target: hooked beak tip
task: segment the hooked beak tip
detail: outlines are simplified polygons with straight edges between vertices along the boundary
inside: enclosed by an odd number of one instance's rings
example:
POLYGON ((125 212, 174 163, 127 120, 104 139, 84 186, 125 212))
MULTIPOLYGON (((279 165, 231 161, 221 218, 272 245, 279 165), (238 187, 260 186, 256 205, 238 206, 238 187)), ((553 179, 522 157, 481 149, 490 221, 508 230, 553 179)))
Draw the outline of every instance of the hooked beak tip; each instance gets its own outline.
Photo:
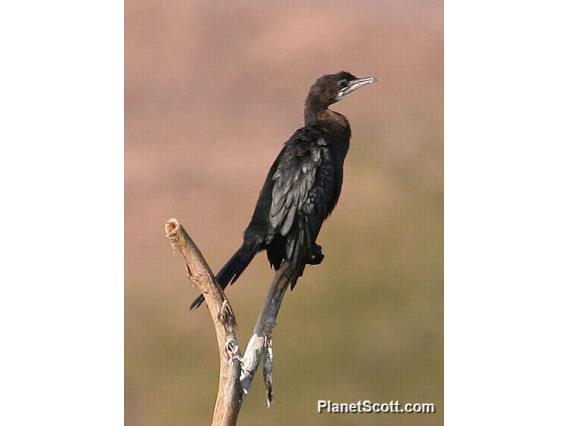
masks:
POLYGON ((357 79, 351 81, 348 86, 340 91, 336 99, 338 101, 344 98, 351 93, 363 86, 378 82, 377 78, 371 76, 357 79))

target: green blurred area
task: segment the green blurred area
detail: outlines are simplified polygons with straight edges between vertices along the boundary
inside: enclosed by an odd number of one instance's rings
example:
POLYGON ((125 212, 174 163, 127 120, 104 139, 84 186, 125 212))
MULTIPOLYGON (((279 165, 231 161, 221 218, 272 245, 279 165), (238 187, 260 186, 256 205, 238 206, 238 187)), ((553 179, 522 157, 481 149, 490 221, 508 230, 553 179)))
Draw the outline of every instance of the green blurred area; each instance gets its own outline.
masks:
MULTIPOLYGON (((319 241, 326 257, 322 265, 309 267, 295 290, 285 300, 274 336, 274 405, 266 409, 261 374, 257 378, 239 416, 240 425, 287 425, 292 423, 323 425, 442 425, 443 399, 443 45, 442 2, 354 2, 347 8, 343 2, 230 3, 126 1, 126 197, 125 382, 126 425, 209 425, 217 388, 218 358, 212 324, 205 309, 190 313, 187 308, 198 292, 187 283, 181 259, 172 253, 162 229, 166 218, 176 216, 188 230, 216 271, 238 246, 267 171, 281 145, 302 122, 303 99, 310 85, 318 75, 345 69, 357 75, 376 75, 381 81, 334 107, 350 119, 353 130, 351 149, 345 164, 345 182, 338 208, 324 226, 319 241), (321 398, 345 403, 361 400, 436 403, 437 415, 317 414, 316 403, 321 398)), ((246 344, 273 273, 262 253, 228 293, 237 316, 241 346, 246 344)))

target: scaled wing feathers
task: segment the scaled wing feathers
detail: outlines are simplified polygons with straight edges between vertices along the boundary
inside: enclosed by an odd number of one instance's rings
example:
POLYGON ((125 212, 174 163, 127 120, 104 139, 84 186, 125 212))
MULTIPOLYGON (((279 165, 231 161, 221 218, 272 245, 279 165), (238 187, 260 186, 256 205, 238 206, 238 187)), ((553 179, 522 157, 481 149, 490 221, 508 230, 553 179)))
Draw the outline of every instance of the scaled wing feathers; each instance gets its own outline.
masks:
POLYGON ((282 236, 288 235, 299 216, 309 215, 312 203, 310 199, 310 195, 315 186, 317 175, 324 156, 322 151, 327 149, 323 138, 310 141, 302 140, 296 143, 291 143, 286 146, 280 162, 273 176, 272 202, 270 210, 270 223, 273 229, 282 236))

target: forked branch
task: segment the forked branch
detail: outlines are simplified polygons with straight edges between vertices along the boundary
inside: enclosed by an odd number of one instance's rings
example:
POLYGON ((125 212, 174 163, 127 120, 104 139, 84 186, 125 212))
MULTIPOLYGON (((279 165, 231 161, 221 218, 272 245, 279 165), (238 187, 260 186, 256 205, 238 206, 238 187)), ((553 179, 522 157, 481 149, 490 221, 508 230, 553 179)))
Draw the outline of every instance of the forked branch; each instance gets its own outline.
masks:
POLYGON ((184 259, 189 280, 198 287, 204 297, 213 322, 217 339, 220 362, 219 382, 217 398, 214 411, 212 425, 216 426, 235 425, 244 395, 249 391, 252 381, 261 361, 264 363, 264 378, 267 394, 267 406, 271 404, 273 395, 272 390, 272 364, 273 360, 272 333, 282 301, 289 284, 289 268, 285 262, 277 272, 266 297, 253 332, 243 357, 241 355, 235 330, 236 322, 234 313, 223 291, 218 285, 212 272, 199 249, 179 222, 175 219, 170 219, 165 223, 166 235, 174 248, 184 259))

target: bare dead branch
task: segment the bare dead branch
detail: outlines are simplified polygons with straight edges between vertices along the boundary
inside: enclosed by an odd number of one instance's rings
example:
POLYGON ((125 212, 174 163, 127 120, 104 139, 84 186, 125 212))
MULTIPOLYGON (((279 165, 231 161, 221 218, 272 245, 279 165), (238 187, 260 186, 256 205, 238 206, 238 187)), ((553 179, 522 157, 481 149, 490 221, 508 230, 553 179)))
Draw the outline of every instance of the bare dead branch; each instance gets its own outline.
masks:
POLYGON ((269 358, 264 361, 265 371, 265 384, 267 391, 267 405, 270 406, 272 399, 272 360, 273 356, 272 341, 272 331, 276 323, 276 319, 286 291, 289 285, 290 272, 288 264, 285 261, 277 272, 266 297, 255 327, 254 332, 250 339, 243 357, 243 362, 240 379, 243 390, 245 394, 249 391, 255 373, 261 361, 265 358, 265 355, 270 348, 269 358))
POLYGON ((235 331, 235 317, 232 309, 222 290, 216 282, 213 274, 200 251, 183 227, 176 219, 169 219, 165 224, 166 235, 174 248, 183 256, 188 274, 189 280, 197 286, 203 294, 211 316, 216 334, 220 359, 219 384, 212 425, 217 426, 235 426, 241 403, 242 395, 239 379, 241 366, 240 361, 240 353, 235 331))
POLYGON ((175 219, 170 219, 165 223, 166 235, 174 248, 183 256, 188 274, 188 279, 197 286, 202 293, 211 315, 216 334, 220 359, 220 371, 218 393, 212 422, 212 426, 230 426, 235 425, 243 398, 249 390, 256 372, 262 360, 264 367, 264 380, 267 398, 267 404, 270 408, 273 397, 272 372, 273 360, 272 333, 280 307, 289 284, 290 272, 288 263, 284 262, 277 272, 265 299, 263 306, 243 357, 241 358, 238 342, 235 331, 236 321, 233 311, 223 291, 218 285, 212 272, 200 251, 179 222, 175 219))
POLYGON ((264 356, 263 369, 263 376, 265 385, 266 393, 266 398, 267 406, 270 407, 272 402, 273 396, 272 371, 273 360, 273 356, 272 339, 271 338, 267 340, 266 348, 266 352, 264 356))

